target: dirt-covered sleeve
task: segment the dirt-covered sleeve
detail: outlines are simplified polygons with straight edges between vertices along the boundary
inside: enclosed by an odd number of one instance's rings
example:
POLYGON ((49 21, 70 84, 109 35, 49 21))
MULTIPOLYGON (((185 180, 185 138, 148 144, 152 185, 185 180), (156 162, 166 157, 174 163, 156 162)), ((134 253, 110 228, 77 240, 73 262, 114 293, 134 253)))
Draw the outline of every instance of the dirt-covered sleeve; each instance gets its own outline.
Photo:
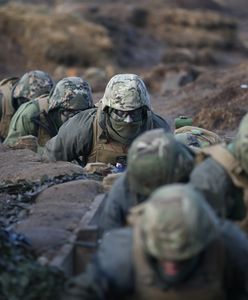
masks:
POLYGON ((12 145, 16 143, 17 139, 22 136, 30 135, 37 136, 37 130, 38 130, 37 126, 33 123, 31 119, 34 114, 37 113, 38 109, 37 105, 32 102, 28 102, 21 105, 12 118, 10 124, 8 134, 4 142, 4 144, 8 145, 12 145))
POLYGON ((42 155, 42 159, 50 161, 56 161, 60 160, 65 161, 71 161, 76 159, 81 156, 88 156, 91 150, 93 130, 93 122, 95 115, 96 109, 89 109, 91 110, 84 111, 78 114, 71 118, 65 123, 60 127, 58 134, 47 142, 45 146, 42 155))

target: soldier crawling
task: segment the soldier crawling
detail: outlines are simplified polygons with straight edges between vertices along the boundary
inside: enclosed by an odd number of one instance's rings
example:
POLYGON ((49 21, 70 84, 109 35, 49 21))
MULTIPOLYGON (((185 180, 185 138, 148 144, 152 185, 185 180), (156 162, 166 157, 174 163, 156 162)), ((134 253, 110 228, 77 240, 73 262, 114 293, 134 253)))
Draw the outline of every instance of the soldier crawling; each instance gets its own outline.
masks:
POLYGON ((4 143, 4 144, 12 146, 16 143, 19 137, 30 135, 37 137, 39 146, 43 147, 48 140, 57 134, 59 127, 69 119, 80 111, 94 107, 90 85, 86 81, 79 77, 68 77, 59 81, 52 92, 48 95, 40 97, 32 101, 30 101, 22 105, 15 114, 11 121, 9 131, 4 143))
POLYGON ((114 230, 109 232, 105 235, 94 259, 88 266, 87 271, 68 283, 63 299, 69 300, 126 299, 140 299, 173 300, 177 299, 192 300, 211 300, 215 299, 236 300, 243 300, 248 298, 247 282, 248 278, 248 241, 242 232, 233 224, 227 221, 219 222, 214 212, 205 200, 203 196, 190 185, 174 184, 157 189, 145 203, 134 208, 131 217, 132 227, 114 230))
POLYGON ((150 98, 144 83, 137 75, 131 74, 117 74, 109 82, 105 90, 104 96, 98 104, 98 108, 94 108, 85 112, 81 112, 72 118, 64 125, 60 129, 58 133, 55 137, 48 141, 44 149, 43 158, 50 161, 58 160, 71 161, 79 157, 83 157, 84 162, 101 162, 116 165, 120 158, 123 160, 132 141, 143 132, 155 128, 163 128, 167 131, 170 131, 170 127, 165 120, 151 111, 150 98))
POLYGON ((25 73, 21 78, 14 77, 3 79, 0 83, 0 140, 3 141, 7 136, 11 119, 16 111, 22 104, 32 100, 42 95, 47 95, 53 89, 54 83, 50 75, 42 71, 36 70, 25 73))
POLYGON ((106 196, 105 200, 105 204, 102 212, 100 224, 101 230, 104 231, 124 226, 126 225, 126 219, 129 212, 132 207, 145 201, 155 189, 162 185, 179 182, 187 182, 195 163, 195 156, 191 149, 177 141, 171 133, 167 133, 162 129, 155 129, 146 132, 135 139, 128 151, 128 160, 127 169, 114 183, 112 188, 106 196))

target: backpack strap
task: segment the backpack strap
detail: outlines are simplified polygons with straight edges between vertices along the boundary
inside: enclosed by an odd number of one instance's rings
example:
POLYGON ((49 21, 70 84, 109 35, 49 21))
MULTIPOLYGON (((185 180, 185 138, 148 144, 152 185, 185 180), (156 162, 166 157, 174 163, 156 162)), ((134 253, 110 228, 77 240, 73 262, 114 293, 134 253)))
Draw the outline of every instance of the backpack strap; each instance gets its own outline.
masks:
POLYGON ((0 82, 0 87, 3 88, 1 87, 7 84, 11 86, 12 88, 19 79, 18 77, 7 77, 9 78, 2 79, 0 82))
POLYGON ((210 156, 222 166, 227 172, 231 178, 235 186, 242 188, 248 188, 248 177, 244 172, 239 162, 235 158, 226 148, 221 145, 216 145, 202 149, 201 150, 202 153, 208 156, 210 156))

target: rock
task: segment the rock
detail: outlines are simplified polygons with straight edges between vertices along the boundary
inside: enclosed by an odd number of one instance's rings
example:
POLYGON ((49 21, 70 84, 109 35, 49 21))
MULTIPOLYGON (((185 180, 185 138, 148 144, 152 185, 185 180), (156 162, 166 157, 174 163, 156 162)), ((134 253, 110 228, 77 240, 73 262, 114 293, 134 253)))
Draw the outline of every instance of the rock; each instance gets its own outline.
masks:
POLYGON ((28 217, 24 220, 15 225, 15 231, 25 234, 28 237, 38 254, 46 257, 50 259, 55 255, 57 250, 64 244, 65 244, 71 234, 75 229, 83 216, 90 208, 90 206, 96 196, 104 191, 101 183, 93 180, 77 180, 53 186, 45 190, 38 195, 36 199, 36 203, 33 205, 28 217))
POLYGON ((185 85, 194 81, 200 75, 200 70, 185 64, 177 65, 168 65, 160 64, 152 69, 143 76, 143 78, 146 83, 151 91, 163 94, 171 90, 175 90, 185 85))
POLYGON ((23 136, 18 138, 15 144, 8 146, 12 149, 28 149, 34 151, 32 152, 37 152, 38 148, 38 141, 37 137, 36 137, 32 135, 26 135, 28 136, 23 136))
POLYGON ((20 181, 33 182, 40 182, 45 179, 43 178, 50 179, 64 175, 83 174, 83 168, 80 166, 72 163, 66 162, 53 162, 45 163, 41 161, 40 155, 28 149, 16 150, 6 149, 8 148, 4 147, 0 154, 0 181, 2 185, 5 182, 9 182, 16 183, 20 181))

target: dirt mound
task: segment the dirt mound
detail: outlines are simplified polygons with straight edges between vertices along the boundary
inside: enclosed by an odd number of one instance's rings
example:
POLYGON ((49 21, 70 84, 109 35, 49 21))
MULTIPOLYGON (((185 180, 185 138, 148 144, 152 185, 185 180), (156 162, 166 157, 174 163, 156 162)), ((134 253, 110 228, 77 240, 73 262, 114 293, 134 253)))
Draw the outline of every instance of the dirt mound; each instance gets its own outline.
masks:
POLYGON ((78 224, 84 214, 89 210, 91 202, 93 201, 96 195, 103 192, 103 188, 100 182, 89 180, 76 180, 78 181, 69 182, 51 187, 42 192, 36 199, 36 203, 33 205, 28 218, 18 224, 15 229, 19 232, 21 232, 27 236, 31 241, 38 253, 43 255, 50 259, 63 244, 64 244, 78 224))
POLYGON ((232 63, 227 59, 223 60, 224 53, 231 50, 238 52, 241 57, 245 56, 242 50, 246 47, 239 33, 238 20, 227 14, 226 8, 222 9, 222 5, 218 4, 214 1, 188 1, 156 1, 152 2, 143 0, 142 3, 135 3, 128 1, 105 1, 103 6, 96 1, 72 2, 64 1, 59 1, 55 9, 58 12, 66 11, 71 14, 81 17, 105 27, 111 37, 114 47, 114 56, 115 62, 120 69, 149 68, 162 61, 166 63, 177 62, 187 62, 197 64, 221 64, 232 63), (215 53, 218 49, 221 53, 215 53))
MULTIPOLYGON (((160 63, 180 62, 187 62, 197 64, 229 64, 233 62, 229 59, 222 59, 231 50, 236 52, 238 63, 246 55, 242 48, 247 48, 246 33, 240 34, 239 20, 233 19, 230 14, 227 18, 228 6, 218 1, 201 1, 143 0, 138 3, 130 1, 95 1, 47 1, 51 6, 41 6, 27 4, 32 1, 20 1, 26 4, 4 5, 0 7, 0 42, 6 46, 0 49, 0 74, 12 75, 17 73, 21 74, 25 69, 40 68, 55 73, 56 79, 60 79, 65 75, 84 75, 86 67, 102 67, 104 73, 109 65, 118 72, 128 72, 139 73, 139 69, 147 69, 160 63), (66 69, 58 76, 60 67, 66 69), (217 48, 221 53, 215 53, 217 48)), ((104 84, 99 85, 94 82, 92 88, 96 87, 96 91, 102 90, 104 84)))
POLYGON ((16 183, 19 181, 29 181, 34 182, 65 175, 79 174, 83 174, 83 168, 78 165, 67 162, 63 162, 45 163, 41 161, 40 155, 35 153, 32 151, 27 149, 19 150, 10 150, 3 146, 0 150, 0 181, 2 186, 6 182, 16 183))
POLYGON ((72 66, 76 64, 78 66, 103 65, 111 54, 112 44, 110 39, 105 29, 99 25, 94 24, 82 19, 66 14, 55 14, 52 10, 45 6, 39 6, 10 4, 5 6, 0 6, 0 27, 1 43, 6 45, 8 51, 5 49, 0 50, 0 60, 5 62, 6 65, 14 65, 20 69, 39 69, 37 68, 52 70, 56 65, 61 64, 72 66), (14 56, 9 54, 14 53, 14 56))
MULTIPOLYGON (((194 118, 194 125, 197 126, 216 131, 226 131, 226 133, 231 132, 236 130, 242 117, 248 110, 247 93, 247 89, 241 88, 241 84, 248 82, 248 63, 245 63, 238 66, 219 71, 211 71, 206 69, 200 74, 196 80, 178 89, 166 91, 163 96, 154 96, 152 104, 155 110, 160 112, 163 116, 171 116, 172 119, 180 115, 186 115, 194 118)), ((155 68, 154 73, 154 78, 156 78, 157 71, 155 68)), ((161 84, 165 84, 162 79, 161 84)), ((152 74, 149 78, 153 78, 152 74)), ((168 67, 164 66, 165 70, 168 67)))
POLYGON ((152 30, 156 37, 172 46, 182 47, 197 48, 210 47, 214 48, 229 49, 234 47, 237 43, 237 34, 236 30, 237 24, 235 20, 210 11, 193 11, 181 9, 168 9, 166 8, 155 15, 151 14, 148 21, 148 25, 151 31, 152 30))
POLYGON ((193 81, 198 77, 201 72, 201 70, 195 67, 185 64, 180 64, 168 65, 160 64, 152 69, 152 70, 144 74, 143 78, 148 88, 152 93, 156 93, 163 94, 168 91, 177 89, 193 81))

